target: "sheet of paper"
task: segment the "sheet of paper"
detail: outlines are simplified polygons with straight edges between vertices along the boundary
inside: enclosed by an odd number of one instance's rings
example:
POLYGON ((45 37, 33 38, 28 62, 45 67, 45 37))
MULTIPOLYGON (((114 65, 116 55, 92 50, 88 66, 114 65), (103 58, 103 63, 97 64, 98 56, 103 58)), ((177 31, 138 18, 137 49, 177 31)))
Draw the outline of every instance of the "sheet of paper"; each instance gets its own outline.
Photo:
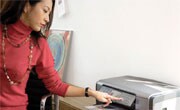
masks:
POLYGON ((65 1, 63 0, 57 0, 57 6, 58 10, 57 14, 58 12, 58 17, 63 17, 61 16, 65 15, 66 11, 65 5, 65 1))
POLYGON ((88 110, 128 110, 123 108, 112 106, 103 107, 103 105, 93 105, 91 106, 86 106, 85 108, 88 110))

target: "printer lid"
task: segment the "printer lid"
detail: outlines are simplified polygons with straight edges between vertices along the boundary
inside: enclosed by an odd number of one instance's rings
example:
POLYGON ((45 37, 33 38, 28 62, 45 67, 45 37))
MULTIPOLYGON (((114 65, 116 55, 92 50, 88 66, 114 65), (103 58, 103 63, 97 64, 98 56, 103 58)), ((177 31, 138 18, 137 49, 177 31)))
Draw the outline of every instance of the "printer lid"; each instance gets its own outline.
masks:
POLYGON ((154 80, 143 78, 132 76, 122 76, 120 77, 116 77, 112 78, 104 79, 98 81, 97 84, 104 85, 115 88, 121 90, 127 91, 129 92, 137 94, 135 95, 137 96, 144 97, 148 97, 152 95, 153 94, 167 92, 172 91, 180 88, 177 87, 177 86, 161 82, 154 80))

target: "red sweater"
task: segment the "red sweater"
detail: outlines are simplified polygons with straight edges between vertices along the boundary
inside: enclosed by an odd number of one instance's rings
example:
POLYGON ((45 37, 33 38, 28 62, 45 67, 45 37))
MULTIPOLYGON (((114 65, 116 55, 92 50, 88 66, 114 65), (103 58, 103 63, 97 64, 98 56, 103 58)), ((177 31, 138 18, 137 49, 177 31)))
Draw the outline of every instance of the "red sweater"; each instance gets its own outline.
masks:
MULTIPOLYGON (((33 57, 31 65, 36 66, 36 70, 38 74, 38 77, 43 80, 44 83, 48 90, 55 94, 62 96, 64 96, 69 85, 66 84, 62 82, 58 75, 58 74, 54 68, 54 61, 49 47, 45 39, 41 38, 37 41, 39 42, 39 46, 40 47, 36 46, 33 48, 33 57)), ((28 103, 27 93, 26 95, 25 90, 27 82, 27 81, 29 77, 29 72, 25 77, 25 78, 21 84, 17 85, 10 85, 4 73, 2 65, 2 55, 0 54, 0 110, 26 110, 26 107, 28 103)), ((5 61, 7 70, 10 77, 13 80, 21 79, 28 67, 28 57, 30 50, 29 48, 30 44, 29 42, 23 45, 19 48, 13 47, 9 42, 8 44, 7 39, 5 39, 5 55, 6 59, 5 61)), ((31 33, 32 29, 28 27, 19 20, 15 24, 9 25, 8 26, 8 34, 12 42, 19 43, 26 39, 29 35, 31 33)), ((0 53, 2 52, 2 26, 0 23, 0 53)))

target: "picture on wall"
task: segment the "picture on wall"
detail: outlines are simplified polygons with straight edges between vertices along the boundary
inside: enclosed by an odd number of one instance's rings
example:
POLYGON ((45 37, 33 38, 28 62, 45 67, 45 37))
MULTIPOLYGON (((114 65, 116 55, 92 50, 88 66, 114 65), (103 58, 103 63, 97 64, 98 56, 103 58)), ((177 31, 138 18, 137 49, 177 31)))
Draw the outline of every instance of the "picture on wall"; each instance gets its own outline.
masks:
POLYGON ((68 30, 51 30, 48 32, 48 36, 47 40, 53 56, 54 58, 55 64, 55 68, 58 72, 59 75, 62 79, 65 63, 68 52, 68 50, 72 34, 72 31, 68 30))

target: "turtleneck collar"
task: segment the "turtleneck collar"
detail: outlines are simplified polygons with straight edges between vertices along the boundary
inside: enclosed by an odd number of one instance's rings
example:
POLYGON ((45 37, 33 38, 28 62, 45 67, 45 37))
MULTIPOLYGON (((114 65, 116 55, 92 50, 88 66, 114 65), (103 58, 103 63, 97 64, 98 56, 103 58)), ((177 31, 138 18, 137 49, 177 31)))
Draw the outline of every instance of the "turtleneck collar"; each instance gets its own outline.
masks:
POLYGON ((7 29, 8 27, 8 33, 9 37, 17 37, 14 39, 19 38, 17 39, 21 38, 20 39, 28 37, 29 35, 32 31, 32 29, 26 25, 20 20, 19 19, 16 23, 9 25, 8 25, 7 29))

